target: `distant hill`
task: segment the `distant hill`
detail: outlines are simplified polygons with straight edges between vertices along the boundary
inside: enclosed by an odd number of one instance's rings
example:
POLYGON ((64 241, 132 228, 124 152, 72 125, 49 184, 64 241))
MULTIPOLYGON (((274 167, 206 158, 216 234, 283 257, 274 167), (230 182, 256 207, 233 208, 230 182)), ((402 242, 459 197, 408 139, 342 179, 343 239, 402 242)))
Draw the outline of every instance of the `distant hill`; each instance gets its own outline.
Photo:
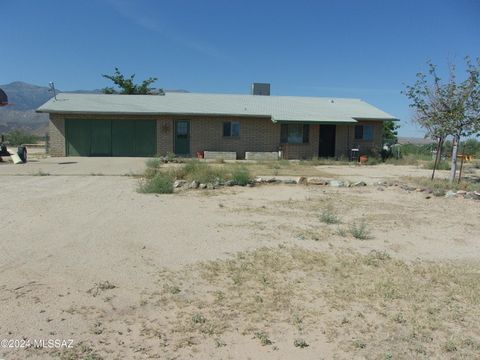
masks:
MULTIPOLYGON (((0 133, 6 133, 16 128, 20 128, 38 135, 44 135, 48 128, 48 114, 39 114, 34 111, 40 106, 53 97, 53 93, 46 87, 39 86, 23 82, 17 81, 0 86, 6 92, 9 101, 12 105, 0 107, 0 133)), ((74 93, 101 93, 101 90, 98 89, 94 90, 81 90, 71 91, 74 93)), ((168 92, 189 92, 186 90, 165 90, 168 92)), ((57 89, 57 93, 63 92, 57 89)))

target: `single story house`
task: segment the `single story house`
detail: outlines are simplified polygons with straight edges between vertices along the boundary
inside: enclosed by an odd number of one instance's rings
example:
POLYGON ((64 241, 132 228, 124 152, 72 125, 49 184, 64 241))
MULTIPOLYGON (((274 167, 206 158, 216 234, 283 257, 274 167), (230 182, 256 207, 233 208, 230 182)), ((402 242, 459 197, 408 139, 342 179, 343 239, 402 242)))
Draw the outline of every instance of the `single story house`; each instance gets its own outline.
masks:
POLYGON ((244 159, 246 152, 281 152, 283 159, 310 159, 316 157, 348 157, 352 148, 359 148, 361 153, 367 153, 373 148, 381 149, 383 122, 396 118, 359 99, 281 96, 213 94, 167 92, 159 95, 117 95, 61 93, 37 109, 37 112, 50 114, 49 135, 49 147, 51 156, 155 156, 173 153, 182 156, 194 156, 205 151, 235 152, 238 159, 244 159))

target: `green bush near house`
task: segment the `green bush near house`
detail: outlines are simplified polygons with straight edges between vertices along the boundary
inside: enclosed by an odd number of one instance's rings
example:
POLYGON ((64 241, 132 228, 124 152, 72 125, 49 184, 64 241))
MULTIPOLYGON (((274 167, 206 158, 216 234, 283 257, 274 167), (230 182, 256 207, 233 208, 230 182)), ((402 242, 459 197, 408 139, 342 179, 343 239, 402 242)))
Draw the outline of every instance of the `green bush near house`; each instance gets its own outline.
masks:
POLYGON ((147 177, 140 182, 138 189, 139 192, 144 193, 149 193, 168 194, 173 193, 173 187, 174 179, 171 174, 158 172, 151 177, 147 177))
POLYGON ((246 186, 251 180, 251 176, 249 171, 246 167, 242 166, 235 166, 232 170, 231 175, 232 179, 236 185, 246 186))

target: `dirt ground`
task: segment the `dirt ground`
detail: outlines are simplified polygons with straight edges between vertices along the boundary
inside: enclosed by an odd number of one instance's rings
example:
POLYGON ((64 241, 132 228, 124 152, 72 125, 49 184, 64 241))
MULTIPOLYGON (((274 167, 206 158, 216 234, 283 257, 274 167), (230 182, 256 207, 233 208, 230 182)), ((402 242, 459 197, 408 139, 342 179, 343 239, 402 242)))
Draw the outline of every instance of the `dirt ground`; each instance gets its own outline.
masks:
MULTIPOLYGON (((424 193, 405 191, 397 187, 334 188, 322 186, 268 185, 200 191, 193 190, 171 195, 140 194, 135 191, 139 180, 128 176, 112 176, 143 170, 141 161, 135 158, 126 169, 121 162, 101 165, 98 159, 87 160, 82 169, 48 158, 27 168, 0 165, 2 229, 0 239, 0 334, 7 339, 72 339, 76 349, 58 351, 43 349, 0 349, 0 357, 7 359, 48 359, 55 356, 65 359, 185 359, 229 359, 408 358, 410 353, 397 356, 374 352, 348 331, 340 333, 325 324, 339 316, 317 295, 323 285, 314 281, 290 294, 303 294, 306 298, 316 299, 314 313, 321 312, 322 324, 313 320, 301 331, 281 316, 292 313, 293 302, 266 314, 260 325, 249 317, 249 325, 239 316, 209 324, 207 300, 211 297, 210 286, 228 286, 222 283, 227 277, 219 270, 236 257, 268 249, 283 265, 296 258, 288 272, 294 276, 298 265, 303 272, 312 265, 304 259, 311 253, 326 254, 325 264, 342 261, 344 254, 353 254, 354 258, 380 253, 402 262, 395 271, 420 264, 441 264, 471 268, 478 283, 480 259, 480 202, 460 198, 426 197, 424 193), (360 241, 347 233, 353 224, 366 224, 369 238, 360 241), (323 224, 320 216, 327 210, 338 217, 339 224, 323 224), (33 176, 39 169, 58 176, 33 176), (297 249, 296 257, 283 253, 283 249, 297 249), (301 341, 293 342, 300 334, 309 344, 303 348, 301 341), (354 348, 342 345, 351 340, 354 348), (172 299, 178 292, 182 298, 172 299), (269 318, 277 310, 278 317, 269 318)), ((366 181, 371 184, 380 179, 401 176, 425 176, 428 171, 406 166, 379 166, 373 167, 323 166, 319 171, 332 177, 366 181)), ((475 358, 475 350, 440 353, 433 340, 417 358, 450 357, 475 358)), ((474 293, 469 321, 480 323, 478 293, 474 293)), ((470 325, 472 346, 480 346, 479 328, 470 325)), ((364 306, 367 310, 373 302, 360 301, 347 307, 349 314, 364 306)), ((236 298, 248 295, 252 288, 247 285, 236 298)), ((301 277, 315 276, 328 270, 322 268, 301 277)), ((456 324, 441 336, 454 336, 456 324)), ((272 299, 272 304, 280 304, 288 295, 272 299)), ((257 311, 246 309, 242 316, 253 316, 257 311)), ((280 276, 285 270, 280 267, 271 276, 280 276)), ((358 330, 365 323, 375 323, 374 318, 360 322, 358 330)), ((273 280, 276 290, 287 288, 273 280)))

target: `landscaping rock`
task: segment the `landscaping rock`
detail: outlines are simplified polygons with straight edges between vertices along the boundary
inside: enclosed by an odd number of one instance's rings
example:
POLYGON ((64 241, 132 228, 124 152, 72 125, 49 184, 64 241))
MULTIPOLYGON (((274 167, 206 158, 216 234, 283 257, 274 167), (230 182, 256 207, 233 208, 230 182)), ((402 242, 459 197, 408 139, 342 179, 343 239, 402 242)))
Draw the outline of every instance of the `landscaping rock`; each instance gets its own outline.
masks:
POLYGON ((457 193, 458 196, 464 196, 467 192, 468 191, 462 190, 458 190, 457 193))
POLYGON ((202 183, 199 185, 200 190, 201 189, 206 189, 207 187, 207 185, 202 183))
POLYGON ((337 180, 331 180, 328 184, 330 185, 328 186, 337 187, 345 187, 345 183, 343 181, 337 180))
POLYGON ((293 179, 285 179, 281 181, 283 182, 281 183, 286 184, 297 184, 297 181, 293 179))
POLYGON ((385 191, 384 187, 377 187, 377 190, 381 191, 385 191))
POLYGON ((214 189, 218 188, 222 185, 219 181, 215 181, 212 185, 214 189))
POLYGON ((464 196, 465 199, 467 199, 480 200, 480 193, 476 192, 467 192, 464 196))
POLYGON ((255 183, 263 183, 265 180, 261 177, 256 177, 254 180, 255 183))
POLYGON ((214 185, 211 183, 207 183, 206 188, 210 190, 214 189, 214 185))
POLYGON ((356 182, 351 185, 353 187, 360 187, 367 186, 367 184, 365 182, 361 181, 357 182, 356 182))
POLYGON ((190 183, 189 187, 193 189, 197 189, 199 187, 199 183, 195 180, 194 180, 190 183))
POLYGON ((296 183, 299 184, 306 185, 307 183, 307 178, 302 176, 296 179, 296 183))
POLYGON ((449 190, 445 195, 446 198, 456 197, 457 195, 457 193, 455 191, 449 190))
POLYGON ((175 180, 173 185, 175 189, 176 188, 179 188, 184 186, 187 182, 184 180, 175 180))
POLYGON ((328 181, 321 179, 317 177, 312 177, 307 179, 307 184, 310 185, 327 185, 328 183, 328 181))
POLYGON ((234 186, 235 184, 234 180, 228 180, 224 182, 225 186, 234 186))

